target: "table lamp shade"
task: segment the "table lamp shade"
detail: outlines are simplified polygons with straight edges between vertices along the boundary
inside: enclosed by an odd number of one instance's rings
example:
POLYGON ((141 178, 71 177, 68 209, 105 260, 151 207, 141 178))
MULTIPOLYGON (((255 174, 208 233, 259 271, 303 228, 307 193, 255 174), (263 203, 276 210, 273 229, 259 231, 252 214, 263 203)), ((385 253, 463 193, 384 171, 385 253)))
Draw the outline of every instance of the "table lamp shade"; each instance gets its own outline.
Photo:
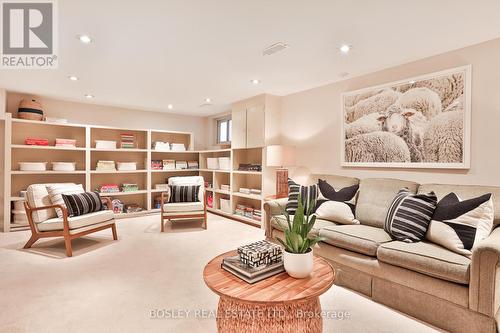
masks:
POLYGON ((266 165, 272 167, 279 167, 276 171, 276 198, 288 197, 288 170, 284 167, 295 166, 295 151, 294 147, 288 146, 277 145, 267 146, 266 153, 266 165))

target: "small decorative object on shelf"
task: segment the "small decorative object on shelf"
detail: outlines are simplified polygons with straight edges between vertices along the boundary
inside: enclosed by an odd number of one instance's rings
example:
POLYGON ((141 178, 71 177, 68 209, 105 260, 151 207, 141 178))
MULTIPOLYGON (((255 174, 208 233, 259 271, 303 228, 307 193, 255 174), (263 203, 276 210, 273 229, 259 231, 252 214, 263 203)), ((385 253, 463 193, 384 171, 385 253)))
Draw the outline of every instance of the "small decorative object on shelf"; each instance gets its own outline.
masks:
POLYGON ((230 200, 228 199, 220 198, 220 209, 224 212, 228 213, 229 214, 231 213, 231 209, 230 200))
POLYGON ((18 112, 18 118, 22 119, 31 120, 42 121, 43 119, 44 111, 42 105, 34 99, 30 100, 26 99, 22 99, 19 105, 18 112))
POLYGON ((100 160, 97 162, 96 171, 116 171, 115 162, 113 161, 104 161, 100 160))
POLYGON ((312 229, 316 220, 316 215, 312 213, 312 208, 316 206, 315 199, 310 203, 306 212, 302 202, 301 194, 298 195, 298 206, 292 218, 288 212, 283 208, 284 219, 276 220, 286 235, 284 239, 277 237, 276 238, 284 248, 284 263, 285 269, 290 276, 296 278, 305 278, 309 276, 313 270, 313 254, 312 247, 317 243, 323 239, 319 236, 309 238, 309 233, 312 229))
POLYGON ((49 144, 49 143, 48 139, 40 138, 31 138, 29 137, 25 139, 25 144, 28 145, 44 146, 48 146, 49 144))
POLYGON ((204 184, 205 188, 212 188, 212 183, 208 181, 205 181, 204 184))
POLYGON ((137 147, 134 134, 128 133, 123 133, 119 136, 121 137, 120 147, 124 149, 130 149, 137 148, 137 147))
POLYGON ((113 212, 116 214, 123 213, 124 211, 124 204, 118 199, 114 199, 113 201, 112 199, 113 212))
POLYGON ((123 184, 122 185, 122 191, 125 192, 130 192, 139 191, 139 187, 138 184, 132 183, 125 183, 123 184))
POLYGON ((171 150, 174 151, 186 151, 186 148, 184 144, 180 143, 172 143, 171 146, 171 150))
POLYGON ((120 192, 120 190, 118 184, 105 184, 98 187, 98 191, 101 193, 116 193, 120 192))
POLYGON ((57 147, 71 148, 75 148, 76 146, 76 140, 72 139, 66 139, 56 138, 55 145, 57 147))
POLYGON ((177 170, 181 170, 188 169, 188 165, 187 161, 176 161, 175 164, 175 169, 177 170))
POLYGON ((253 243, 238 247, 237 250, 238 255, 241 262, 251 267, 258 267, 262 265, 274 264, 282 261, 282 247, 266 240, 262 240, 253 243))
POLYGON ((137 170, 137 162, 117 162, 117 167, 118 171, 132 171, 137 170))
POLYGON ((253 267, 248 265, 241 261, 239 255, 224 258, 221 265, 222 269, 223 269, 239 278, 247 283, 252 284, 283 272, 284 270, 283 262, 281 261, 270 264, 261 265, 257 267, 253 267))
POLYGON ((170 144, 167 142, 166 142, 157 141, 152 144, 152 148, 157 151, 170 151, 170 144))
POLYGON ((160 209, 161 207, 161 196, 156 196, 154 199, 154 207, 152 208, 156 209, 160 209))
POLYGON ((262 171, 262 166, 257 164, 239 164, 239 166, 238 170, 241 171, 249 171, 258 172, 262 171))
POLYGON ((213 208, 213 193, 211 192, 207 192, 207 205, 209 208, 213 208))
POLYGON ((166 160, 163 160, 163 170, 175 170, 175 166, 176 166, 175 160, 171 160, 170 159, 166 160))
POLYGON ((261 219, 261 210, 248 206, 241 204, 237 204, 234 213, 236 215, 248 218, 256 221, 260 221, 261 219))
POLYGON ((117 143, 116 141, 102 140, 95 140, 95 145, 96 149, 116 149, 117 147, 117 143))
POLYGON ((162 160, 152 160, 151 163, 151 169, 154 170, 162 170, 163 168, 163 164, 162 160))
POLYGON ((127 213, 133 213, 140 212, 144 209, 137 204, 127 204, 126 206, 125 204, 124 212, 127 213))
POLYGON ((188 169, 198 169, 199 167, 198 161, 188 161, 188 169))

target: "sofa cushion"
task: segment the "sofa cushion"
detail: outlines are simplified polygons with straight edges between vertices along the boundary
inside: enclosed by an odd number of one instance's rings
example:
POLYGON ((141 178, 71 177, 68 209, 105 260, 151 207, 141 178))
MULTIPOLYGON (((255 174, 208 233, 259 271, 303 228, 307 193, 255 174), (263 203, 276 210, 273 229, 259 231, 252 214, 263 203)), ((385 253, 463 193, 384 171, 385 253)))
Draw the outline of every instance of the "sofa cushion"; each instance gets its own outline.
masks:
POLYGON ((391 237, 382 229, 375 227, 363 225, 339 225, 337 226, 327 226, 319 230, 319 235, 324 238, 324 242, 335 246, 363 254, 375 257, 380 244, 392 241, 391 237))
POLYGON ((487 186, 465 185, 458 185, 436 184, 422 184, 419 188, 419 192, 428 193, 426 192, 434 191, 440 201, 444 196, 445 196, 452 192, 456 194, 462 200, 466 200, 483 195, 488 193, 492 193, 492 198, 494 209, 494 226, 500 225, 500 186, 487 186))
MULTIPOLYGON (((111 220, 115 217, 111 210, 104 210, 84 215, 76 216, 68 218, 69 228, 72 229, 76 229, 99 223, 111 220)), ((52 218, 38 224, 37 226, 40 231, 48 231, 63 230, 63 218, 52 218)))
MULTIPOLYGON (((27 187, 27 201, 30 207, 33 208, 47 206, 51 206, 52 204, 47 187, 47 186, 56 184, 47 183, 49 184, 33 184, 27 187)), ((49 219, 57 217, 55 209, 45 209, 43 210, 34 211, 32 215, 33 220, 35 223, 39 223, 49 219)), ((61 185, 74 185, 74 183, 61 183, 61 185)))
POLYGON ((419 184, 413 182, 394 179, 386 179, 368 178, 360 180, 360 188, 356 205, 356 219, 360 221, 361 224, 383 228, 385 219, 390 205, 400 189, 407 187, 411 193, 416 193, 419 184))
POLYGON ((446 249, 438 245, 424 241, 416 243, 409 243, 395 241, 383 244, 378 248, 377 255, 378 260, 382 262, 409 269, 417 272, 448 281, 464 284, 469 284, 469 274, 470 260, 466 257, 446 249))
MULTIPOLYGON (((320 219, 316 219, 315 223, 312 230, 311 229, 310 235, 314 237, 315 236, 319 235, 319 230, 325 227, 338 225, 336 223, 331 221, 320 219)), ((286 226, 287 222, 286 221, 286 217, 283 215, 279 215, 271 218, 271 226, 276 229, 283 231, 284 229, 278 224, 277 219, 280 219, 281 223, 286 226)), ((293 220, 293 216, 289 216, 291 217, 291 221, 293 220)))
POLYGON ((186 212, 203 211, 204 209, 204 205, 203 203, 198 201, 199 202, 184 202, 172 203, 164 204, 164 205, 163 209, 165 213, 174 212, 186 212))

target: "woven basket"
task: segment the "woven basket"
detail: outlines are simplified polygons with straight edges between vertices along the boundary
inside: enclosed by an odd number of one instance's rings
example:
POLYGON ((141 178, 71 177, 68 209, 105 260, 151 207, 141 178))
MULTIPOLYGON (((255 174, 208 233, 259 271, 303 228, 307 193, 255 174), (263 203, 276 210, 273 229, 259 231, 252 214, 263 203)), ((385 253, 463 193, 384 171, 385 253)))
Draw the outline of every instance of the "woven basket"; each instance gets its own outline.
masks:
POLYGON ((43 116, 44 112, 41 104, 35 100, 32 100, 22 99, 19 105, 18 112, 18 118, 23 119, 31 120, 35 120, 39 121, 43 120, 43 116))

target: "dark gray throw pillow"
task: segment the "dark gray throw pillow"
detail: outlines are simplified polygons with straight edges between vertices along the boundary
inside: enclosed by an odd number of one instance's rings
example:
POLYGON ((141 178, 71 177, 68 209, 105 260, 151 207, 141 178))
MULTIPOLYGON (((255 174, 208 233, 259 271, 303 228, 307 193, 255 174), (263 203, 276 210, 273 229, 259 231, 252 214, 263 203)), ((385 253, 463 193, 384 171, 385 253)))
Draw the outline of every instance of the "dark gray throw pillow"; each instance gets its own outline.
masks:
POLYGON ((198 192, 199 194, 200 185, 170 185, 170 201, 168 201, 172 203, 187 202, 199 202, 198 192))
POLYGON ((85 193, 71 194, 61 194, 67 208, 69 216, 78 216, 87 214, 103 210, 103 204, 99 193, 95 192, 83 192, 85 193))

